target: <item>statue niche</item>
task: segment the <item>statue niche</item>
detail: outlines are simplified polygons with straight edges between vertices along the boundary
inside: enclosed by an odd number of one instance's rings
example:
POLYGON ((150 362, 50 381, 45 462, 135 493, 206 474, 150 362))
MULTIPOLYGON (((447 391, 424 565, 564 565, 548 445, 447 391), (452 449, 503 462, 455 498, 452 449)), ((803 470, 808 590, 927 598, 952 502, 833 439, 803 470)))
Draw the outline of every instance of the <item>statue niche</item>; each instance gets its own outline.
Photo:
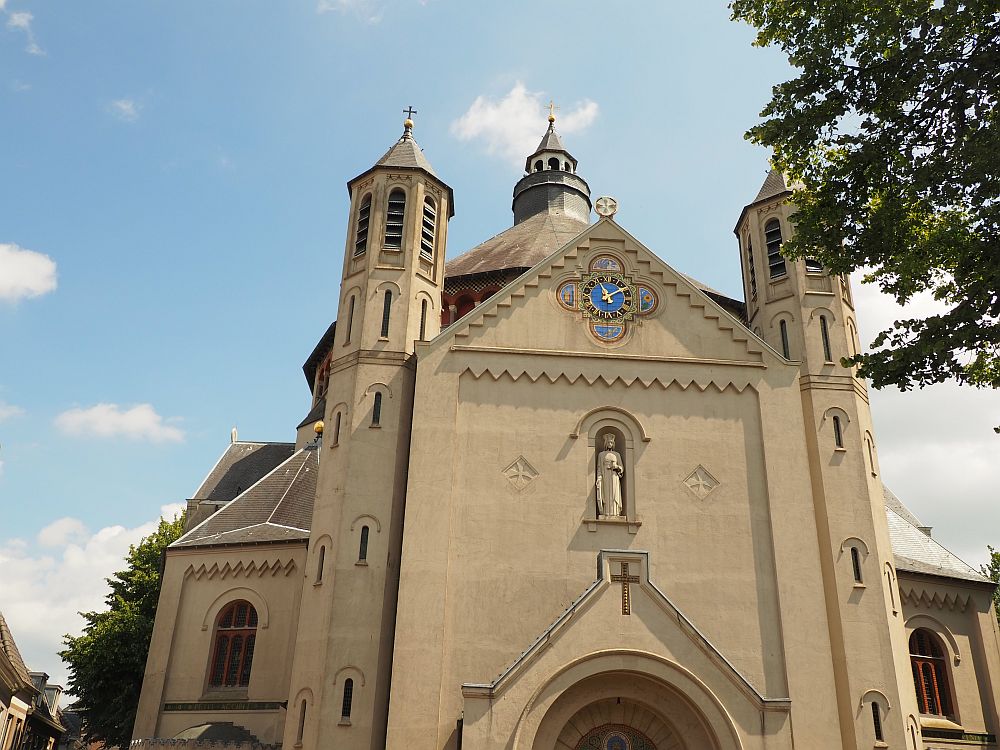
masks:
POLYGON ((625 495, 625 477, 623 456, 616 449, 619 445, 624 451, 625 439, 616 428, 606 428, 597 435, 596 468, 595 475, 597 518, 619 518, 625 515, 624 499, 625 495))

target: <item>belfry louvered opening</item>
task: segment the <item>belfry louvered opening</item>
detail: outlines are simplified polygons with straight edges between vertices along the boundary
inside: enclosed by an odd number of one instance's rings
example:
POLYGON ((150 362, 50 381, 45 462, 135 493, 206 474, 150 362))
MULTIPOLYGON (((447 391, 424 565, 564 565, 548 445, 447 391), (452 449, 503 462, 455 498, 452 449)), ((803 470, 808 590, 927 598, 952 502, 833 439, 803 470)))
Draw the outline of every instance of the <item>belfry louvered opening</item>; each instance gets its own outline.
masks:
POLYGON ((770 219, 765 226, 765 240, 770 278, 775 278, 784 276, 787 272, 785 259, 781 254, 782 235, 780 223, 777 219, 770 219))
POLYGON ((388 249, 400 249, 402 245, 406 200, 405 192, 399 188, 392 190, 388 198, 384 240, 383 246, 388 249))
POLYGON ((421 239, 420 250, 421 254, 429 258, 433 257, 435 240, 437 215, 435 203, 430 197, 424 199, 421 229, 421 239))
POLYGON ((354 256, 358 256, 364 254, 367 248, 371 209, 371 195, 367 194, 363 199, 358 211, 356 226, 356 238, 354 252, 354 256))

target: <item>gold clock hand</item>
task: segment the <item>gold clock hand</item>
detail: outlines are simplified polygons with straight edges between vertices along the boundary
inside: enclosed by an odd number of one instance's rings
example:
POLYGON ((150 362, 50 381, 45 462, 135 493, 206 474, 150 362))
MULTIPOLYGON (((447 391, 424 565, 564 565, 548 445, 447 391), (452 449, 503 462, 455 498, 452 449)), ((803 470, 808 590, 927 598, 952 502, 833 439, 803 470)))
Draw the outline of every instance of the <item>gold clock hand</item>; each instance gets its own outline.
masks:
POLYGON ((608 292, 603 283, 598 283, 602 291, 602 300, 606 303, 611 302, 611 296, 608 292))

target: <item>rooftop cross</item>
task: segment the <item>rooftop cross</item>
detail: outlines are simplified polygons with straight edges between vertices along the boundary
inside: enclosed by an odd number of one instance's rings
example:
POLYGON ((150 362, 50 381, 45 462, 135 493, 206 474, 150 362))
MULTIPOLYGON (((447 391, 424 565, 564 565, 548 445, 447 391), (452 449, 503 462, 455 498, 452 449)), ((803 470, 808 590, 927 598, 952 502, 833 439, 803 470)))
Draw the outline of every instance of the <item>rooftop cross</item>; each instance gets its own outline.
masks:
POLYGON ((412 115, 417 114, 417 110, 413 109, 411 104, 408 108, 403 110, 404 114, 406 114, 408 119, 412 119, 412 115))
POLYGON ((548 120, 550 123, 554 123, 555 119, 554 111, 560 108, 555 105, 551 98, 548 107, 549 111, 548 120))

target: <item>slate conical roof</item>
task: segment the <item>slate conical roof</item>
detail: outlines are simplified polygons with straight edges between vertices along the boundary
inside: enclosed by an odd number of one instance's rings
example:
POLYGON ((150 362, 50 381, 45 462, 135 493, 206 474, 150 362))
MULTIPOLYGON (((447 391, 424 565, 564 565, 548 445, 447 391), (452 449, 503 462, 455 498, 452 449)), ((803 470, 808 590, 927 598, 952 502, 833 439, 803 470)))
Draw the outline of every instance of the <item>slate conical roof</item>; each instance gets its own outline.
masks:
POLYGON ((407 126, 399 140, 376 162, 376 166, 384 166, 401 168, 417 168, 425 171, 436 178, 438 177, 433 168, 412 136, 412 127, 407 126))
POLYGON ((786 184, 783 174, 779 170, 771 169, 768 173, 757 195, 751 203, 755 203, 775 197, 791 190, 786 184))
POLYGON ((535 151, 535 153, 543 151, 566 151, 561 139, 554 129, 554 122, 550 122, 547 130, 535 151))

